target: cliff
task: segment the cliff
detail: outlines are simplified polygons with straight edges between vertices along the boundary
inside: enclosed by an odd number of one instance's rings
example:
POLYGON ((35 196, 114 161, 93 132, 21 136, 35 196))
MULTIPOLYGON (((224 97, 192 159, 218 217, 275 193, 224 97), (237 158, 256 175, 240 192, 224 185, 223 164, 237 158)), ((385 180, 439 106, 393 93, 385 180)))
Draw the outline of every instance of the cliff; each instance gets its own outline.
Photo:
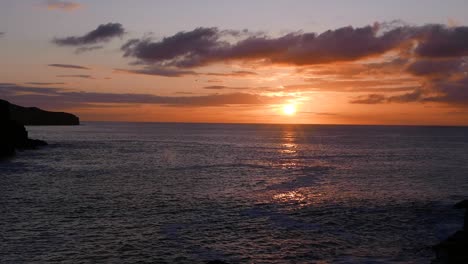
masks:
MULTIPOLYGON (((79 118, 73 114, 61 112, 55 112, 45 111, 41 109, 34 107, 24 107, 12 104, 9 104, 10 118, 11 119, 23 125, 79 125, 80 123, 79 118)), ((5 102, 7 101, 0 100, 1 101, 5 102)))
POLYGON ((28 137, 28 133, 23 125, 15 121, 10 118, 10 108, 11 106, 9 102, 0 99, 0 159, 12 156, 14 155, 16 149, 33 149, 39 146, 48 145, 45 141, 30 139, 28 137))
POLYGON ((464 224, 463 230, 460 230, 450 236, 445 240, 434 246, 433 249, 436 254, 436 259, 432 261, 432 264, 464 264, 468 263, 468 200, 464 200, 454 205, 454 208, 459 209, 465 209, 464 224))

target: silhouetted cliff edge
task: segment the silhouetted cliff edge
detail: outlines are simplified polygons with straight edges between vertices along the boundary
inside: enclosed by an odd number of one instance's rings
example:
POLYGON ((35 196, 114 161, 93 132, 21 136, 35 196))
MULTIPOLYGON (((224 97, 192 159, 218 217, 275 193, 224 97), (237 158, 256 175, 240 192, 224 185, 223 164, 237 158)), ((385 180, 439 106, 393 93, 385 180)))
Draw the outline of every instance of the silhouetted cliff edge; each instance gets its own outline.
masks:
MULTIPOLYGON (((9 104, 10 115, 10 119, 14 120, 23 125, 79 125, 80 123, 78 117, 70 113, 45 111, 41 109, 34 107, 24 107, 12 104, 9 104)), ((1 101, 8 103, 8 101, 0 100, 1 101)))
POLYGON ((76 116, 72 114, 60 112, 53 112, 45 111, 36 107, 23 107, 18 105, 10 104, 10 118, 23 125, 28 126, 61 126, 80 125, 80 119, 76 116))
POLYGON ((454 208, 459 209, 465 209, 464 224, 463 230, 460 230, 450 236, 445 240, 434 246, 433 249, 436 254, 436 259, 432 261, 432 264, 464 264, 468 263, 468 200, 464 200, 454 205, 454 208))
POLYGON ((33 149, 39 146, 47 145, 46 141, 30 139, 28 137, 28 133, 23 125, 11 119, 10 114, 10 109, 11 105, 8 101, 0 100, 0 159, 12 156, 14 155, 16 149, 33 149))

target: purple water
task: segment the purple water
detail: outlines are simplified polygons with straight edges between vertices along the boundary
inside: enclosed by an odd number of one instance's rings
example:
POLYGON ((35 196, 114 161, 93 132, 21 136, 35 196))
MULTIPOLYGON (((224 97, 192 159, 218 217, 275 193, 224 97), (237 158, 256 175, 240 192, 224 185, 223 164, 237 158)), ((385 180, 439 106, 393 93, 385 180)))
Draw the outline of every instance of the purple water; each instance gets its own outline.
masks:
POLYGON ((430 247, 461 227, 463 212, 452 209, 452 204, 468 196, 468 128, 443 127, 346 126, 182 124, 86 123, 76 127, 28 127, 30 137, 47 140, 50 146, 37 150, 20 152, 14 159, 0 163, 0 263, 7 263, 203 263, 209 260, 221 259, 230 263, 429 263, 434 255, 430 247))

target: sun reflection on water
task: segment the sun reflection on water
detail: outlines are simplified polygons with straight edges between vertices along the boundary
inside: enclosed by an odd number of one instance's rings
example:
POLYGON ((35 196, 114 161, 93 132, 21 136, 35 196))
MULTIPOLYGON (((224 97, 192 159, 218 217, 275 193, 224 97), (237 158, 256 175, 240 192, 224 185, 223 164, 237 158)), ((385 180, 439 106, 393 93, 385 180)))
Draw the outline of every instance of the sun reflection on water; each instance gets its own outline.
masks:
POLYGON ((282 142, 280 153, 285 154, 293 154, 297 153, 297 149, 298 145, 297 146, 296 139, 297 135, 295 130, 291 128, 288 128, 283 131, 282 139, 283 143, 282 142))
POLYGON ((298 172, 304 173, 304 168, 308 168, 313 165, 301 162, 301 155, 305 155, 301 151, 300 139, 301 133, 299 127, 291 126, 286 126, 282 132, 281 139, 282 142, 278 151, 281 158, 280 165, 284 172, 284 177, 281 183, 277 184, 273 189, 278 188, 277 190, 269 193, 269 199, 275 203, 292 206, 288 209, 296 209, 318 203, 324 198, 320 191, 311 186, 312 182, 307 179, 303 179, 298 182, 295 176, 298 172))
POLYGON ((320 193, 314 193, 310 190, 307 190, 304 188, 300 189, 299 189, 276 194, 272 196, 273 200, 280 203, 288 204, 292 204, 301 206, 307 206, 314 203, 318 202, 322 196, 322 194, 320 193))

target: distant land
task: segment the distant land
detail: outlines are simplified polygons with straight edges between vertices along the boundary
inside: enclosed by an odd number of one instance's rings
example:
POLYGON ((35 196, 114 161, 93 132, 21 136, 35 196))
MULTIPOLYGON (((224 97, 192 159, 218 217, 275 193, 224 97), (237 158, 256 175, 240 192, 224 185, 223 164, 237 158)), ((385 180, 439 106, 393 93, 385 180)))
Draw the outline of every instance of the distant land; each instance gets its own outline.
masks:
MULTIPOLYGON (((81 123, 78 117, 72 114, 63 112, 55 112, 47 111, 34 107, 24 107, 13 104, 10 103, 10 118, 20 124, 28 126, 29 125, 78 125, 81 123)), ((0 99, 0 101, 8 102, 3 100, 0 99)))

